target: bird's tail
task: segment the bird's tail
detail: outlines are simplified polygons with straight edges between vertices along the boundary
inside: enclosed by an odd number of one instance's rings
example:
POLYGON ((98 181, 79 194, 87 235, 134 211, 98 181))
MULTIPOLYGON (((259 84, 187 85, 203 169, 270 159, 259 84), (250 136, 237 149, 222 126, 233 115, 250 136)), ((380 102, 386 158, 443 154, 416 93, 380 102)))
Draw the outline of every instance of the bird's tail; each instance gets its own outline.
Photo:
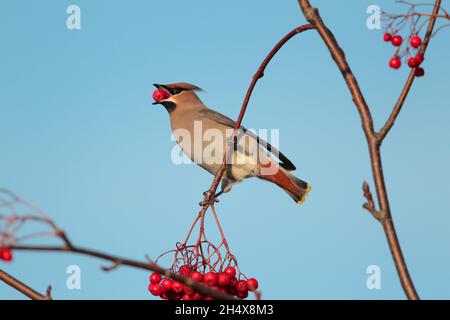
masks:
POLYGON ((285 190, 291 197, 292 199, 300 205, 305 201, 307 195, 311 188, 308 183, 294 176, 285 170, 280 167, 275 174, 271 175, 261 175, 260 178, 274 183, 285 190))

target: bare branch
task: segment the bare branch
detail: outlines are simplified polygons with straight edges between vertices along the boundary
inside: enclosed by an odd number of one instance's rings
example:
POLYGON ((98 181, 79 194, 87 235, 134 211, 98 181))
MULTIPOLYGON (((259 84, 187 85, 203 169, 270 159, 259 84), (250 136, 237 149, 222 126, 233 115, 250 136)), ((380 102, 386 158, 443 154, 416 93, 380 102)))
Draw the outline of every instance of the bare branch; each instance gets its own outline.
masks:
POLYGON ((121 266, 125 266, 156 272, 180 282, 193 289, 203 295, 212 297, 216 299, 225 300, 232 300, 236 299, 232 296, 217 290, 215 290, 203 284, 192 281, 193 280, 177 273, 172 272, 152 262, 143 262, 129 259, 86 248, 84 248, 73 245, 69 248, 64 246, 32 246, 18 245, 10 248, 14 250, 35 251, 57 252, 74 253, 93 257, 112 262, 112 266, 106 267, 104 266, 100 268, 105 271, 111 271, 116 269, 121 266))
POLYGON ((14 288, 18 291, 25 295, 33 300, 51 300, 51 286, 47 287, 46 295, 43 295, 26 285, 22 282, 12 276, 4 271, 0 269, 0 279, 8 285, 14 288))
MULTIPOLYGON (((385 129, 381 130, 381 134, 377 134, 374 130, 373 120, 368 106, 356 80, 346 60, 345 55, 336 40, 332 32, 328 29, 320 16, 317 8, 313 8, 308 0, 297 0, 305 17, 317 30, 330 52, 333 59, 340 70, 346 82, 361 118, 363 128, 368 145, 372 169, 379 206, 379 211, 376 210, 368 185, 364 185, 365 191, 365 195, 368 202, 363 206, 367 209, 379 220, 383 227, 398 274, 401 283, 404 291, 407 297, 415 300, 419 298, 409 273, 396 233, 390 209, 384 177, 380 152, 380 148, 381 142, 393 124, 410 89, 414 76, 413 70, 410 75, 385 129)), ((426 37, 419 52, 424 53, 429 42, 437 15, 440 9, 441 0, 436 0, 434 6, 432 15, 430 19, 426 37)))
MULTIPOLYGON (((182 283, 203 295, 222 300, 236 299, 232 296, 194 281, 182 275, 163 268, 157 264, 152 262, 143 262, 129 259, 90 249, 76 246, 55 222, 48 217, 39 209, 6 189, 0 189, 0 208, 5 208, 14 209, 13 206, 19 204, 24 205, 37 215, 29 214, 23 215, 19 215, 17 210, 10 211, 14 213, 8 216, 0 215, 0 222, 4 222, 3 226, 4 230, 0 230, 0 246, 6 247, 13 250, 40 251, 55 252, 76 253, 101 259, 112 263, 112 266, 103 266, 102 270, 107 271, 111 271, 121 266, 126 266, 160 273, 182 283), (21 245, 22 239, 29 239, 29 237, 18 237, 13 233, 18 231, 18 226, 22 226, 27 222, 35 222, 43 225, 47 225, 51 232, 44 232, 34 233, 35 236, 51 234, 61 240, 62 244, 55 246, 21 245), (2 198, 5 195, 12 199, 9 201, 2 198)), ((48 292, 50 293, 50 287, 48 292)))

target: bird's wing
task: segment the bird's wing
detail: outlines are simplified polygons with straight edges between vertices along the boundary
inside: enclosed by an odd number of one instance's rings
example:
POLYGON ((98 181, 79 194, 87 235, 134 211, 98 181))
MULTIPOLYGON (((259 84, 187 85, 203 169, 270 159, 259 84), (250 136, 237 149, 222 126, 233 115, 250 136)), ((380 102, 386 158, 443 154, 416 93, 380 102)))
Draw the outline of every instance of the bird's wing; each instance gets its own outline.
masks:
MULTIPOLYGON (((242 131, 256 140, 258 144, 264 148, 270 153, 276 157, 280 160, 280 166, 288 171, 292 171, 296 169, 295 165, 283 154, 280 151, 264 140, 260 138, 252 132, 246 129, 245 127, 241 126, 240 128, 242 131)), ((234 128, 236 122, 222 114, 210 109, 205 108, 200 111, 199 110, 199 114, 213 121, 215 121, 229 127, 234 128)))

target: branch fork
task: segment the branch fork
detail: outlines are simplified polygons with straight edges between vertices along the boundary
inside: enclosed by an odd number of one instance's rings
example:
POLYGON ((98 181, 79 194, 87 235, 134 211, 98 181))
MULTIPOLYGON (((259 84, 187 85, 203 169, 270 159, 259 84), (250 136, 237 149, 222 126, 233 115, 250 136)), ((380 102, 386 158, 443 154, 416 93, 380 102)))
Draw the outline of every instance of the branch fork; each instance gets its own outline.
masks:
MULTIPOLYGON (((333 34, 326 26, 321 18, 317 9, 312 7, 309 0, 297 0, 305 17, 310 23, 314 25, 330 52, 333 59, 343 75, 345 81, 360 115, 369 150, 372 170, 374 179, 378 202, 380 210, 377 210, 367 181, 363 183, 363 194, 367 201, 363 206, 366 209, 382 224, 398 274, 403 289, 408 299, 419 299, 413 282, 410 276, 396 233, 391 214, 382 166, 382 162, 380 154, 380 147, 387 134, 392 127, 401 110, 415 78, 415 70, 412 69, 408 77, 401 93, 388 119, 379 132, 375 132, 372 116, 358 83, 349 66, 344 53, 340 47, 333 34)), ((420 54, 424 55, 432 35, 436 20, 440 11, 441 4, 441 0, 435 0, 432 12, 430 15, 427 31, 423 42, 419 50, 420 54)))

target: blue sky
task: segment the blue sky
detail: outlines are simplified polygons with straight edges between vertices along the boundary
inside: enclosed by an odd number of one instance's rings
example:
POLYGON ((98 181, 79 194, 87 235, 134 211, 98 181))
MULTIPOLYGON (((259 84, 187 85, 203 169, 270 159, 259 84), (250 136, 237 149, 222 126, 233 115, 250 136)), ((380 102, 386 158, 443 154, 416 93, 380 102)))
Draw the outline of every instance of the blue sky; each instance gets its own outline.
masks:
MULTIPOLYGON (((151 105, 152 83, 191 82, 207 90, 200 96, 207 105, 235 119, 252 76, 271 47, 288 31, 305 22, 296 1, 171 1, 169 5, 158 1, 45 1, 3 1, 0 16, 0 89, 0 186, 10 189, 40 207, 69 233, 74 243, 132 258, 155 257, 182 239, 199 209, 198 203, 213 177, 195 165, 175 166, 169 155, 173 147, 166 110, 151 105), (73 3, 81 6, 81 30, 66 29, 66 8, 73 3)), ((274 186, 256 179, 243 182, 223 197, 217 208, 231 248, 245 274, 258 278, 264 299, 391 299, 404 298, 381 226, 362 207, 361 181, 371 181, 368 154, 358 115, 342 78, 317 34, 310 31, 288 43, 277 55, 258 84, 243 123, 250 128, 280 128, 280 148, 297 165, 296 175, 310 182, 313 188, 304 206, 296 206, 286 194, 274 186), (366 289, 366 267, 377 264, 381 269, 381 290, 366 289)), ((426 76, 417 80, 400 116, 382 148, 387 187, 400 242, 419 293, 423 298, 450 299, 449 198, 450 169, 448 74, 450 68, 448 30, 433 38, 424 65, 426 76)), ((385 121, 408 73, 406 68, 393 72, 386 65, 394 50, 382 41, 382 32, 366 28, 366 8, 373 3, 398 12, 403 8, 392 1, 351 0, 343 7, 336 1, 314 1, 340 43, 370 105, 377 128, 385 121)), ((85 257, 65 254, 17 252, 13 263, 1 267, 41 292, 51 283, 56 299, 152 299, 147 291, 148 273, 126 267, 106 274, 100 270, 101 261, 85 257), (81 267, 82 290, 66 289, 66 267, 74 264, 81 267)), ((0 284, 0 298, 17 299, 23 296, 0 284)))

